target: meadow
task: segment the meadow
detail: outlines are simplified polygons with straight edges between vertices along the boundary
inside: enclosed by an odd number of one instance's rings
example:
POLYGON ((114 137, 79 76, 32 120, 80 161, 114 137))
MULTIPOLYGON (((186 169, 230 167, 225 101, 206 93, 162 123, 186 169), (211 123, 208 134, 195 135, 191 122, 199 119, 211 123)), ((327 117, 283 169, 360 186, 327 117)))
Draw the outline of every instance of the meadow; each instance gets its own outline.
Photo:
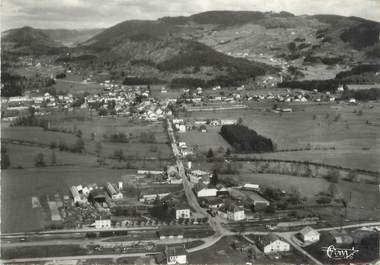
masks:
MULTIPOLYGON (((277 150, 304 149, 311 146, 310 151, 288 152, 261 154, 255 156, 261 157, 318 162, 349 167, 379 171, 380 141, 380 103, 365 103, 357 105, 337 104, 308 104, 288 105, 295 110, 291 113, 275 113, 269 110, 271 106, 264 107, 261 103, 253 104, 247 110, 239 111, 199 112, 192 114, 200 119, 237 119, 241 117, 244 124, 263 136, 271 138, 276 146, 277 150), (330 150, 314 150, 325 148, 330 150)), ((221 136, 217 133, 208 135, 207 139, 200 141, 212 143, 221 136)))

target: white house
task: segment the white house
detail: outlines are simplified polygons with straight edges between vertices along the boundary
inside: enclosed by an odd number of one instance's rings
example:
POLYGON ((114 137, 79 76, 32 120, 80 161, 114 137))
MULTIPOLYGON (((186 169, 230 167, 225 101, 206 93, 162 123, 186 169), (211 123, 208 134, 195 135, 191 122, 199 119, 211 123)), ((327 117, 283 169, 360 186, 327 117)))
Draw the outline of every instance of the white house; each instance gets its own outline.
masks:
POLYGON ((304 242, 315 243, 313 242, 318 242, 320 238, 320 233, 309 226, 305 226, 300 232, 301 237, 304 242))
POLYGON ((262 237, 258 240, 258 244, 257 244, 260 250, 261 250, 266 254, 271 254, 281 252, 285 252, 290 251, 290 244, 281 239, 277 236, 273 234, 270 234, 272 235, 262 237))
POLYGON ((190 212, 190 208, 188 206, 182 205, 180 205, 175 207, 176 215, 176 219, 184 218, 185 219, 189 219, 191 214, 190 212))
POLYGON ((106 219, 104 220, 95 220, 95 221, 94 225, 96 229, 109 228, 111 228, 111 221, 110 219, 106 219))
POLYGON ((165 253, 166 259, 168 265, 181 264, 187 264, 187 253, 185 248, 181 246, 178 246, 174 247, 166 247, 165 253))
POLYGON ((224 209, 220 209, 219 212, 220 215, 225 218, 229 220, 236 221, 244 220, 246 218, 245 214, 244 207, 241 206, 231 205, 224 209))

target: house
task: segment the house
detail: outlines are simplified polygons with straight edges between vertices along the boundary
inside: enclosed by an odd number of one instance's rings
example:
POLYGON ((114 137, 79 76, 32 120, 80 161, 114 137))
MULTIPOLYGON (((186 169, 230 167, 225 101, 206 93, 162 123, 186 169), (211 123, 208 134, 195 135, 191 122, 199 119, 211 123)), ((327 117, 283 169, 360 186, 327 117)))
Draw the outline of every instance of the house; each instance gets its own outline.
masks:
POLYGON ((110 219, 106 219, 104 220, 95 220, 95 221, 94 225, 96 229, 107 228, 111 228, 111 221, 110 219))
POLYGON ((162 199, 167 196, 171 194, 169 193, 147 193, 145 194, 141 194, 139 200, 141 202, 146 202, 144 203, 152 202, 158 197, 160 199, 162 199))
POLYGON ((311 243, 318 242, 320 238, 320 233, 309 226, 305 226, 300 232, 301 237, 304 242, 309 242, 311 243))
POLYGON ((271 254, 290 251, 290 244, 281 239, 277 236, 273 234, 271 234, 267 236, 260 237, 257 243, 258 248, 266 254, 271 254))
POLYGON ((330 234, 334 240, 337 245, 343 245, 341 244, 348 245, 353 243, 353 239, 347 232, 343 231, 342 232, 340 231, 332 230, 334 231, 330 231, 330 234))
POLYGON ((203 207, 207 207, 212 209, 216 209, 222 207, 224 205, 224 201, 220 198, 216 197, 207 197, 199 199, 200 205, 203 207))
POLYGON ((194 190, 198 198, 205 197, 216 197, 217 195, 217 191, 219 191, 215 188, 209 188, 202 182, 200 182, 195 185, 194 190))
POLYGON ((175 206, 175 212, 176 218, 177 220, 181 218, 188 219, 189 219, 191 214, 190 209, 187 205, 177 205, 179 206, 175 206))
POLYGON ((166 259, 167 265, 182 264, 187 264, 187 254, 186 250, 184 246, 176 246, 172 247, 166 247, 165 252, 166 259))
POLYGON ((245 219, 246 218, 243 206, 239 206, 232 204, 225 207, 221 207, 218 211, 218 214, 224 218, 228 220, 236 221, 240 221, 245 219))
POLYGON ((208 185, 210 183, 211 175, 210 173, 205 171, 199 170, 193 170, 188 173, 188 174, 190 182, 196 184, 200 181, 201 181, 206 185, 208 185))

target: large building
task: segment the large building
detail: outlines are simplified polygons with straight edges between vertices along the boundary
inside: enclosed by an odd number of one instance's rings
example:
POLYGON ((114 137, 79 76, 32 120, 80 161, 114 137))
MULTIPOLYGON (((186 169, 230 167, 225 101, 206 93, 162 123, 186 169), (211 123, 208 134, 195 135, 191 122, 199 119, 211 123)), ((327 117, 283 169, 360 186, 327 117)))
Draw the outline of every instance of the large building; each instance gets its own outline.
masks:
POLYGON ((208 188, 203 182, 199 182, 201 183, 196 184, 194 188, 194 190, 198 198, 205 197, 213 197, 217 196, 217 191, 219 191, 215 188, 208 188))

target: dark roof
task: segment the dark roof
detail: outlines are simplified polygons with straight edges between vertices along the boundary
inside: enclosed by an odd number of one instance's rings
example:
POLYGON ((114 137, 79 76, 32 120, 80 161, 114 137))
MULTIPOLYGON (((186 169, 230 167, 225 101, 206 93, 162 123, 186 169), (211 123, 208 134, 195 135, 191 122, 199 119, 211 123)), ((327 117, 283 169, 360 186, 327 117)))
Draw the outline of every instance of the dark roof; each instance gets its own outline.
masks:
POLYGON ((262 247, 264 247, 277 240, 281 240, 280 239, 277 235, 273 234, 269 234, 268 236, 261 236, 259 240, 258 241, 259 245, 262 247))
POLYGON ((187 253, 185 248, 183 247, 185 246, 177 246, 173 247, 167 247, 166 252, 167 257, 182 255, 186 255, 187 253))

